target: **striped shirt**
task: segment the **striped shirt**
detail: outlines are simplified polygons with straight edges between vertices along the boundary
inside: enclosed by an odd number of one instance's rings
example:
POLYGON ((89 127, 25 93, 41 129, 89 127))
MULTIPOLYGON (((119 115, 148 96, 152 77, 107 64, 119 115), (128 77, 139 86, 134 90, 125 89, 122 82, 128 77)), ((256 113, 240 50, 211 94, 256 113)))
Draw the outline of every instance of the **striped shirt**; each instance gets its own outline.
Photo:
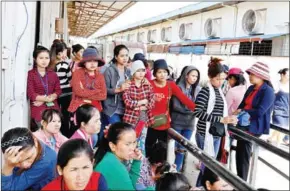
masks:
POLYGON ((66 96, 67 95, 71 95, 72 93, 72 89, 70 83, 70 82, 72 78, 72 74, 68 63, 66 62, 59 62, 56 66, 56 72, 60 82, 60 86, 62 90, 62 95, 60 97, 66 96))
POLYGON ((195 101, 196 107, 194 111, 194 115, 198 118, 199 118, 197 125, 197 133, 201 134, 201 135, 205 136, 206 124, 206 122, 211 122, 211 123, 215 122, 219 122, 223 114, 224 103, 222 98, 219 92, 218 88, 214 88, 216 99, 215 103, 214 108, 211 114, 207 114, 207 109, 209 97, 209 87, 203 87, 197 96, 196 103, 195 101))

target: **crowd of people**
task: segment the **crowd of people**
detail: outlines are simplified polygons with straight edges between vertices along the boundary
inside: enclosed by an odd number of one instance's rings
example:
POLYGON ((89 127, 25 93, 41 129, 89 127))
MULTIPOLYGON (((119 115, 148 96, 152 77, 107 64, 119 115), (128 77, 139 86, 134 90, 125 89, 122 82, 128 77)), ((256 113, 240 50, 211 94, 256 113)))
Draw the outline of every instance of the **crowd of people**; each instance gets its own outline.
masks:
MULTIPOLYGON (((289 78, 288 69, 280 70, 281 80, 276 91, 270 82, 269 68, 265 63, 256 62, 247 71, 251 85, 246 82, 243 71, 239 68, 230 68, 222 64, 222 59, 212 57, 209 61, 207 74, 201 74, 197 67, 189 65, 184 67, 177 80, 170 79, 171 73, 166 61, 162 59, 155 60, 152 66, 142 53, 136 53, 131 61, 129 57, 129 49, 123 45, 119 45, 114 48, 114 58, 106 63, 95 47, 84 48, 81 44, 72 45, 72 59, 65 42, 55 39, 50 50, 39 45, 33 52, 34 66, 28 73, 27 84, 27 95, 30 102, 31 122, 30 128, 16 127, 5 132, 1 140, 1 146, 4 158, 1 184, 2 190, 155 190, 159 191, 188 190, 225 190, 226 186, 218 176, 200 162, 200 173, 195 185, 190 185, 188 180, 183 174, 187 151, 179 144, 175 143, 175 162, 171 165, 167 160, 168 129, 172 128, 190 140, 196 128, 196 145, 218 161, 226 163, 227 159, 219 153, 228 152, 232 140, 237 140, 237 152, 236 157, 237 175, 247 182, 252 146, 251 142, 233 136, 227 129, 228 125, 233 125, 257 137, 269 133, 271 119, 280 126, 288 127, 289 109, 284 107, 289 105, 289 78), (205 87, 200 86, 201 75, 208 75, 208 82, 205 87)), ((283 140, 290 140, 286 136, 283 140)))

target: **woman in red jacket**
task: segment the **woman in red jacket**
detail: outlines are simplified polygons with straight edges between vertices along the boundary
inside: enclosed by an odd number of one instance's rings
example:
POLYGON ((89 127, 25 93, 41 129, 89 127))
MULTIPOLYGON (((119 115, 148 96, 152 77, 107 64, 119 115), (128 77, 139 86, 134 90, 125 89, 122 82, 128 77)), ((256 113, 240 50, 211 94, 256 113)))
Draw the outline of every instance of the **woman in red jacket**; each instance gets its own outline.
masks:
POLYGON ((57 74, 52 70, 47 68, 50 62, 49 51, 46 47, 38 46, 33 53, 34 63, 33 68, 28 72, 27 83, 27 95, 30 101, 31 119, 37 126, 35 129, 33 128, 30 130, 34 131, 40 128, 41 124, 40 125, 42 112, 46 109, 50 108, 51 109, 55 109, 59 110, 59 105, 58 107, 57 99, 61 93, 60 83, 57 74))
POLYGON ((154 62, 153 70, 153 74, 155 79, 150 82, 153 87, 155 103, 155 107, 152 108, 151 112, 155 119, 155 123, 148 129, 145 145, 146 143, 146 156, 150 155, 149 153, 153 144, 157 141, 162 141, 167 142, 167 135, 168 137, 167 131, 170 127, 169 103, 169 102, 172 95, 176 96, 179 100, 191 110, 193 111, 195 108, 195 103, 190 100, 180 89, 173 81, 167 81, 167 76, 168 78, 169 72, 168 67, 166 61, 163 59, 159 59, 154 62))
POLYGON ((95 191, 102 190, 107 190, 107 184, 105 178, 101 174, 97 172, 93 172, 93 162, 94 156, 93 151, 89 144, 85 140, 81 139, 73 139, 75 140, 70 140, 63 144, 60 149, 58 154, 57 163, 57 170, 60 176, 41 189, 48 191, 55 190, 85 190, 89 191, 93 190, 95 191))

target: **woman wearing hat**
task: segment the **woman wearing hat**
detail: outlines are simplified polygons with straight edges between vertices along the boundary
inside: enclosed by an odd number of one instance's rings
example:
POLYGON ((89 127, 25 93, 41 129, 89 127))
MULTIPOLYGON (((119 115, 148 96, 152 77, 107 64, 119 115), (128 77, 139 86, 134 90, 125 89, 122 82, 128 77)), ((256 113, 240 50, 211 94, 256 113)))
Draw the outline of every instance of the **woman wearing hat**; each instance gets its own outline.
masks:
POLYGON ((82 60, 79 63, 79 69, 74 72, 71 83, 73 92, 72 96, 72 100, 68 109, 69 112, 74 113, 77 109, 77 108, 83 104, 88 103, 94 105, 101 113, 102 109, 101 101, 106 99, 107 95, 105 80, 103 75, 99 71, 99 67, 104 65, 104 61, 98 56, 96 50, 91 48, 88 48, 84 51, 82 60))
MULTIPOLYGON (((249 80, 252 85, 248 88, 241 103, 238 108, 239 109, 232 114, 238 114, 242 111, 246 112, 250 115, 250 119, 249 126, 247 126, 248 132, 253 135, 258 137, 264 134, 269 134, 271 114, 274 101, 275 97, 271 82, 270 81, 269 70, 268 65, 261 62, 256 62, 252 67, 245 71, 249 74, 249 80)), ((247 181, 250 159, 252 148, 252 143, 248 141, 244 140, 237 140, 236 156, 236 160, 237 172, 238 176, 247 181)))
POLYGON ((168 65, 164 59, 159 59, 154 62, 153 70, 153 74, 155 79, 151 81, 154 93, 155 105, 152 109, 152 114, 154 117, 154 124, 148 130, 146 140, 146 155, 149 156, 152 145, 158 141, 162 141, 167 142, 167 131, 170 127, 170 121, 171 121, 169 113, 169 102, 173 94, 182 104, 184 104, 189 110, 193 111, 195 108, 195 103, 187 97, 173 81, 166 81, 169 74, 168 65))
POLYGON ((131 80, 129 89, 126 90, 123 95, 123 99, 125 104, 125 113, 123 119, 123 121, 130 124, 135 126, 135 130, 137 134, 138 141, 138 145, 144 156, 145 154, 145 140, 147 133, 147 127, 152 125, 154 123, 154 119, 151 111, 155 104, 154 97, 153 89, 151 85, 145 78, 145 67, 143 61, 137 60, 132 63, 131 72, 133 76, 131 80))

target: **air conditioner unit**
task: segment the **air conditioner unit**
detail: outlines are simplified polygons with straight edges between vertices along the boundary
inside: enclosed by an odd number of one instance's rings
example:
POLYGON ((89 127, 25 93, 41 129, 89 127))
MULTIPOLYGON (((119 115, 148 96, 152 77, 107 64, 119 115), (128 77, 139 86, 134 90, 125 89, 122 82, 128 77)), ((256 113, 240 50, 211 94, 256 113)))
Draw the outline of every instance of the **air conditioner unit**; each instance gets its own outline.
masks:
POLYGON ((171 40, 172 31, 172 27, 164 28, 166 27, 162 28, 161 33, 161 40, 164 42, 170 42, 171 40))
POLYGON ((144 37, 145 33, 143 32, 139 32, 137 36, 137 41, 140 42, 144 42, 144 37))
POLYGON ((156 30, 149 30, 147 36, 147 38, 148 42, 153 43, 157 42, 156 41, 156 30))
POLYGON ((179 38, 183 40, 187 40, 191 39, 192 29, 192 23, 187 23, 189 24, 181 24, 179 30, 179 38))
POLYGON ((208 38, 218 38, 220 37, 221 23, 221 19, 219 18, 213 19, 209 18, 205 23, 204 28, 205 36, 208 38))
POLYGON ((264 30, 266 21, 266 9, 257 10, 253 10, 251 9, 247 11, 246 12, 243 17, 242 22, 242 27, 245 33, 250 34, 248 35, 259 34, 264 34, 264 30))

